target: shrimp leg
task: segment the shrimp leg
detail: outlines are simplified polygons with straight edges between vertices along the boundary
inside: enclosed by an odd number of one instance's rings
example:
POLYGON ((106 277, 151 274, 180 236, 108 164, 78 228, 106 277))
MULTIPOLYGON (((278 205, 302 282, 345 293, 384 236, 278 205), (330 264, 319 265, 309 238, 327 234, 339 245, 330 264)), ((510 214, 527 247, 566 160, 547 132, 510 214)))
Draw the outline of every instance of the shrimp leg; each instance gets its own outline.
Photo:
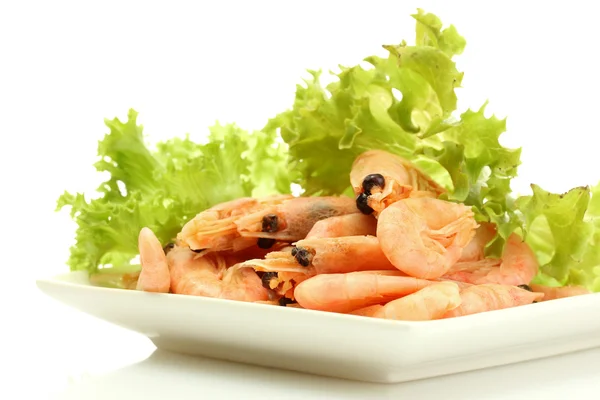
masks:
POLYGON ((354 160, 350 175, 350 179, 356 198, 356 206, 362 213, 378 215, 384 209, 397 201, 414 196, 424 196, 436 198, 446 190, 407 160, 396 155, 382 150, 371 150, 363 153, 354 160))

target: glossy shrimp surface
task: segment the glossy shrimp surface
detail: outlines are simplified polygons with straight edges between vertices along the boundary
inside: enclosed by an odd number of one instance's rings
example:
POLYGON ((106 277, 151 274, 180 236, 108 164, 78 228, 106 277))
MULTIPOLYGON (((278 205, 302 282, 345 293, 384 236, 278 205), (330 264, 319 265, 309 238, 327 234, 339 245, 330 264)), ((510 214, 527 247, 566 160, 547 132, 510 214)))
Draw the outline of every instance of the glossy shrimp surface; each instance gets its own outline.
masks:
POLYGON ((390 301, 415 292, 431 284, 430 281, 404 276, 398 271, 365 271, 340 274, 327 274, 317 275, 302 282, 295 288, 295 298, 303 308, 317 310, 344 313, 360 308, 390 301))
POLYGON ((460 262, 451 267, 450 271, 445 276, 448 278, 475 284, 493 283, 516 286, 529 284, 533 278, 537 275, 539 269, 539 265, 535 255, 527 243, 522 240, 522 238, 513 232, 507 241, 502 255, 502 259, 489 258, 471 262, 460 262))
POLYGON ((316 222, 310 232, 306 235, 306 239, 317 238, 327 238, 334 237, 376 235, 377 220, 374 217, 358 213, 332 217, 316 222))
POLYGON ((170 274, 166 255, 158 239, 152 231, 145 226, 140 232, 138 238, 138 244, 140 255, 140 260, 142 268, 137 281, 136 288, 138 290, 153 292, 168 293, 170 289, 170 274))
POLYGON ((298 197, 285 200, 280 204, 265 208, 241 218, 235 222, 239 233, 243 237, 272 239, 291 242, 303 239, 318 221, 337 216, 359 213, 354 200, 345 196, 329 196, 327 197, 298 197))
POLYGON ((434 320, 442 318, 446 313, 457 308, 461 303, 461 299, 459 287, 456 283, 450 282, 438 282, 430 285, 414 293, 390 302, 373 313, 372 317, 379 318, 396 320, 417 321, 434 320))
POLYGON ((420 196, 437 197, 445 191, 442 187, 407 160, 391 153, 380 150, 371 150, 363 153, 354 160, 350 175, 350 179, 356 198, 357 207, 365 214, 375 212, 375 216, 388 206, 399 200, 415 195, 420 196))
POLYGON ((462 290, 460 295, 461 299, 461 304, 456 308, 446 313, 443 318, 450 318, 491 311, 526 305, 542 299, 544 295, 540 293, 531 292, 525 289, 510 285, 488 284, 480 284, 471 286, 462 290))
POLYGON ((385 209, 378 218, 377 235, 383 252, 394 266, 408 275, 424 279, 434 279, 443 276, 459 259, 463 250, 474 236, 477 227, 472 209, 464 205, 431 198, 409 198, 397 202, 385 209))
POLYGON ((374 270, 398 270, 383 253, 379 240, 374 236, 349 236, 333 238, 317 238, 301 240, 295 243, 296 247, 294 254, 296 260, 300 265, 314 268, 318 274, 341 273, 374 270))
POLYGON ((242 217, 279 203, 292 197, 291 195, 277 195, 259 199, 247 197, 221 203, 201 212, 185 224, 177 237, 179 246, 187 246, 194 250, 203 250, 207 249, 215 251, 233 250, 237 251, 253 245, 257 241, 249 239, 241 238, 235 222, 242 217))
POLYGON ((243 301, 266 301, 270 299, 267 289, 263 287, 261 280, 252 268, 227 268, 226 258, 216 252, 204 255, 198 255, 188 248, 176 247, 168 253, 167 257, 169 264, 171 279, 171 289, 173 293, 243 301))

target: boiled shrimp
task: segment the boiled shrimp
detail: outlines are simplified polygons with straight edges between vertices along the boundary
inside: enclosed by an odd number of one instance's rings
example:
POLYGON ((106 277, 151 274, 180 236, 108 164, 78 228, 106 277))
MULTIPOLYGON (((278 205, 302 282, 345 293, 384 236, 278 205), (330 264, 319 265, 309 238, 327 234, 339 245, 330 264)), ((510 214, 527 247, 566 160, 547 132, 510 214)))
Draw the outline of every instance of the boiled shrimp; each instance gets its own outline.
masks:
POLYGON ((445 277, 448 278, 473 284, 478 284, 491 283, 518 286, 529 284, 533 278, 537 275, 539 268, 539 264, 534 253, 527 243, 522 240, 516 233, 512 233, 509 237, 505 245, 501 259, 491 258, 486 258, 478 261, 468 262, 460 262, 451 267, 445 277))
POLYGON ((474 236, 477 226, 472 209, 465 205, 432 198, 409 198, 397 202, 386 208, 379 216, 377 230, 377 235, 383 252, 394 266, 408 275, 424 279, 434 279, 443 276, 460 257, 463 250, 474 236))
POLYGON ((296 285, 317 274, 313 268, 306 268, 299 265, 291 254, 293 247, 289 246, 278 251, 271 252, 266 255, 264 259, 253 259, 242 262, 232 267, 232 269, 241 268, 251 268, 255 270, 261 279, 263 286, 279 297, 291 300, 295 300, 294 292, 296 285))
POLYGON ((185 224, 177 237, 179 246, 188 246, 193 250, 201 250, 222 251, 229 250, 238 251, 256 244, 256 240, 241 237, 237 229, 235 222, 243 216, 256 212, 264 208, 279 204, 283 201, 294 197, 290 195, 275 195, 261 198, 246 197, 218 204, 201 212, 185 224))
POLYGON ((167 257, 169 264, 171 279, 171 289, 173 293, 243 301, 269 301, 269 293, 254 270, 250 268, 228 268, 225 257, 218 253, 211 253, 204 255, 199 255, 185 247, 176 247, 168 253, 167 257))
POLYGON ((473 238, 462 251, 461 256, 458 262, 466 262, 479 261, 485 257, 485 249, 487 245, 495 236, 497 231, 496 229, 496 225, 491 223, 484 222, 479 224, 479 226, 476 230, 475 234, 473 238))
POLYGON ((436 197, 445 192, 445 189, 407 160, 391 153, 380 150, 371 150, 363 153, 354 160, 350 176, 351 184, 355 193, 357 206, 365 215, 375 212, 376 216, 385 208, 399 200, 414 196, 436 197))
POLYGON ((390 301, 415 292, 431 284, 430 281, 404 276, 398 271, 365 271, 340 274, 327 274, 317 275, 302 282, 295 288, 295 298, 302 307, 308 309, 344 313, 360 308, 390 301))
POLYGON ((534 302, 539 301, 544 297, 544 293, 535 293, 519 287, 510 285, 490 284, 483 284, 479 285, 474 285, 462 290, 460 295, 461 299, 461 304, 456 308, 447 312, 443 318, 449 318, 462 316, 484 312, 498 310, 530 304, 534 302))
POLYGON ((303 239, 318 221, 337 216, 359 213, 354 201, 350 198, 345 196, 327 196, 323 197, 298 197, 285 200, 279 204, 267 207, 238 219, 235 224, 241 236, 247 238, 259 238, 291 242, 303 239))
POLYGON ((589 290, 581 286, 573 286, 555 287, 551 287, 532 283, 527 286, 534 292, 541 293, 545 294, 541 301, 545 301, 554 300, 562 298, 570 297, 583 295, 592 293, 589 290))
POLYGON ((374 236, 349 236, 333 238, 316 238, 301 240, 295 243, 296 249, 293 254, 299 264, 306 267, 313 267, 318 274, 341 273, 372 270, 398 270, 395 266, 391 263, 383 252, 379 240, 374 236))
POLYGON ((373 313, 372 317, 379 318, 397 320, 415 321, 434 320, 442 318, 446 313, 459 307, 461 303, 461 299, 459 287, 456 283, 446 281, 432 284, 404 297, 391 301, 373 313))
POLYGON ((168 293, 170 289, 170 274, 166 256, 161 244, 153 232, 149 228, 145 227, 141 229, 138 238, 138 244, 140 255, 141 269, 135 289, 150 292, 168 293))
POLYGON ((376 234, 377 220, 371 216, 358 213, 349 214, 327 218, 316 222, 313 227, 306 236, 306 239, 315 238, 321 238, 370 235, 375 236, 376 234))

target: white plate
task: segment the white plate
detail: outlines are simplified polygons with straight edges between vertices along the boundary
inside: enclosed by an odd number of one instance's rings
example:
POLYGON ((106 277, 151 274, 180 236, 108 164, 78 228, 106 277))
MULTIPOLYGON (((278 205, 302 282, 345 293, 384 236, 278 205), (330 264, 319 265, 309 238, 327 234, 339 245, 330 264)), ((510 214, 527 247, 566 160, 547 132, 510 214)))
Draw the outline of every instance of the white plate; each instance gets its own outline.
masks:
POLYGON ((70 306, 115 324, 147 335, 159 349, 328 376, 371 382, 394 383, 467 371, 535 359, 600 346, 600 294, 592 294, 445 320, 418 322, 392 321, 299 309, 190 296, 150 293, 90 286, 86 273, 71 273, 37 281, 37 285, 46 294, 70 306))

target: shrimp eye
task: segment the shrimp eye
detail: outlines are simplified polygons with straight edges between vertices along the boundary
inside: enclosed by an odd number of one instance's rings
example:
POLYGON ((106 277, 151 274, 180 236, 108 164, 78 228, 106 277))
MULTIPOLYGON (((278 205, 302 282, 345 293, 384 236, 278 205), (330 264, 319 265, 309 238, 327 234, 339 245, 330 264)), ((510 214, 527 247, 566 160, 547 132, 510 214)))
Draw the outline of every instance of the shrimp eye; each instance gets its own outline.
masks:
POLYGON ((261 278, 262 286, 266 288, 266 289, 270 289, 270 281, 278 277, 278 273, 276 272, 267 272, 263 274, 261 278))
POLYGON ((295 246, 291 251, 291 255, 295 257, 298 251, 298 250, 295 246))
POLYGON ((371 174, 366 176, 363 180, 362 186, 364 191, 370 194, 373 187, 378 187, 383 188, 385 184, 385 180, 383 176, 380 174, 371 174))
POLYGON ((530 286, 526 284, 524 284, 516 286, 518 287, 525 290, 532 292, 532 290, 530 286))
POLYGON ((205 250, 207 249, 191 249, 191 251, 193 251, 195 253, 200 253, 204 251, 205 250))
POLYGON ((279 305, 282 306, 287 306, 289 304, 293 304, 296 302, 286 297, 283 297, 279 299, 279 305))
POLYGON ((372 214, 374 210, 368 205, 368 196, 366 193, 362 193, 357 196, 356 201, 356 205, 360 212, 366 215, 368 215, 372 214))
POLYGON ((269 249, 274 245, 276 241, 275 239, 265 238, 259 238, 257 241, 257 246, 262 249, 269 249))
POLYGON ((306 249, 302 248, 296 248, 297 250, 294 256, 296 260, 300 265, 304 267, 308 267, 310 264, 310 254, 306 249))
POLYGON ((277 215, 273 214, 268 214, 263 217, 262 222, 262 231, 272 233, 277 231, 278 227, 278 219, 277 215))
POLYGON ((163 250, 165 254, 168 254, 170 250, 172 250, 175 246, 175 244, 173 243, 169 243, 163 247, 163 250))

